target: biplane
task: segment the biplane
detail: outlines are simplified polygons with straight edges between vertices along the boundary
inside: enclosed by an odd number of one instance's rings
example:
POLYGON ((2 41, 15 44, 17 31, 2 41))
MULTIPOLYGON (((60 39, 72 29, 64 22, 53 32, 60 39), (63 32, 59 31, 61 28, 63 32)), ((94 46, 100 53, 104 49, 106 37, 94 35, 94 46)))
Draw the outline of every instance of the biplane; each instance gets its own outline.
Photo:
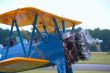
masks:
MULTIPOLYGON (((74 73, 72 72, 72 68, 70 65, 68 68, 64 51, 64 45, 63 47, 64 40, 62 37, 63 34, 66 33, 67 33, 66 28, 68 28, 72 27, 71 31, 69 32, 74 33, 74 27, 82 22, 74 20, 73 20, 59 16, 43 11, 42 10, 31 7, 25 7, 27 8, 22 8, 11 11, 0 15, 0 23, 2 23, 11 26, 9 37, 7 42, 7 46, 2 49, 0 49, 0 56, 1 54, 0 61, 0 71, 1 73, 10 72, 18 72, 22 71, 27 70, 44 67, 51 66, 52 66, 56 65, 57 67, 58 73, 74 73), (32 29, 31 34, 29 39, 26 43, 23 37, 22 36, 20 27, 26 26, 30 25, 32 26, 31 31, 32 29), (14 26, 16 28, 18 35, 19 41, 16 45, 12 45, 11 46, 12 42, 10 43, 11 40, 13 36, 13 30, 14 26), (36 36, 37 34, 37 38, 36 36)), ((27 34, 26 36, 28 36, 27 34)))

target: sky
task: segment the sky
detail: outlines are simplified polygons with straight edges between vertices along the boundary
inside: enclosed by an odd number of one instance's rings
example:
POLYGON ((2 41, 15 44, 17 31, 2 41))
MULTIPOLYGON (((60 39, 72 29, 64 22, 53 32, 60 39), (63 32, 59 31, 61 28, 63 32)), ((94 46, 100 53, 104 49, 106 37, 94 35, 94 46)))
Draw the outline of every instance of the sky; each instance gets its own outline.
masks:
MULTIPOLYGON (((13 10, 24 7, 35 7, 43 10, 47 12, 48 12, 61 16, 75 20, 83 22, 78 26, 76 28, 80 26, 81 27, 87 29, 94 29, 98 28, 103 29, 110 29, 110 0, 0 0, 0 14, 13 10)), ((6 26, 1 24, 0 27, 2 26, 4 28, 10 28, 6 26)))

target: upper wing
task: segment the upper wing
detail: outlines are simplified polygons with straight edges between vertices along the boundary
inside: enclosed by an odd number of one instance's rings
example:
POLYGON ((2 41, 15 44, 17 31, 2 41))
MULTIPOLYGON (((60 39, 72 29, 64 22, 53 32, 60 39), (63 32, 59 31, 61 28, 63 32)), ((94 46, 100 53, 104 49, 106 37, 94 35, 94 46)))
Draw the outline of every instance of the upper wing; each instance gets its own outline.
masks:
POLYGON ((23 8, 11 11, 0 15, 0 23, 7 24, 7 25, 11 25, 12 24, 12 20, 16 19, 17 22, 19 27, 28 25, 32 25, 36 14, 38 14, 38 17, 37 26, 40 31, 43 31, 43 27, 45 24, 47 31, 54 31, 55 29, 54 23, 53 22, 53 18, 56 18, 59 28, 62 29, 62 21, 64 21, 66 25, 66 28, 72 27, 73 25, 77 25, 81 23, 81 22, 69 19, 55 15, 47 12, 45 12, 41 10, 35 8, 29 7, 25 8, 23 8))
POLYGON ((16 57, 16 58, 7 59, 7 60, 0 61, 0 72, 14 72, 21 71, 34 68, 41 67, 46 65, 50 63, 49 62, 48 60, 37 59, 27 58, 16 57))

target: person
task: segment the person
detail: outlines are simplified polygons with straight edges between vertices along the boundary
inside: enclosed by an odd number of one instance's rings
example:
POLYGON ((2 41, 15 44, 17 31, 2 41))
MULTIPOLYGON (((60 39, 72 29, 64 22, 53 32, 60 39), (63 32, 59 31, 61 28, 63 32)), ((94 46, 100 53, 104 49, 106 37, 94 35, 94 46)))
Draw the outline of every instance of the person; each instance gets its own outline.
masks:
POLYGON ((38 43, 36 42, 38 41, 36 36, 34 36, 34 43, 38 43))
POLYGON ((14 40, 12 38, 10 41, 10 45, 11 47, 14 46, 14 40))
POLYGON ((36 47, 38 42, 38 40, 36 36, 34 36, 33 42, 33 46, 36 47))

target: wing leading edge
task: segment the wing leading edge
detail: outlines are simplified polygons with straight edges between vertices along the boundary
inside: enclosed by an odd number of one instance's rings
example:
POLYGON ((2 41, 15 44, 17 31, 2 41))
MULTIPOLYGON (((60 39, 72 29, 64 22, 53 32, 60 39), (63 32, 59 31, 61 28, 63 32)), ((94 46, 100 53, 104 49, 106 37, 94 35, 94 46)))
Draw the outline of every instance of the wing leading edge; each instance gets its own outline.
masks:
POLYGON ((29 58, 16 57, 16 58, 7 59, 7 60, 0 61, 0 72, 14 72, 26 70, 30 69, 44 66, 50 63, 49 62, 48 60, 37 59, 29 58))
POLYGON ((59 28, 60 29, 62 29, 62 22, 65 22, 66 26, 65 24, 66 28, 72 27, 73 25, 77 25, 81 23, 81 22, 69 19, 55 15, 47 12, 43 11, 42 10, 31 7, 26 7, 28 8, 23 8, 11 11, 0 15, 0 23, 2 23, 8 25, 12 25, 12 21, 15 20, 17 21, 19 27, 28 25, 32 25, 34 21, 35 15, 38 14, 37 28, 41 31, 43 31, 43 26, 46 26, 47 31, 50 31, 51 29, 51 32, 55 31, 55 26, 53 20, 53 18, 56 18, 59 28))

